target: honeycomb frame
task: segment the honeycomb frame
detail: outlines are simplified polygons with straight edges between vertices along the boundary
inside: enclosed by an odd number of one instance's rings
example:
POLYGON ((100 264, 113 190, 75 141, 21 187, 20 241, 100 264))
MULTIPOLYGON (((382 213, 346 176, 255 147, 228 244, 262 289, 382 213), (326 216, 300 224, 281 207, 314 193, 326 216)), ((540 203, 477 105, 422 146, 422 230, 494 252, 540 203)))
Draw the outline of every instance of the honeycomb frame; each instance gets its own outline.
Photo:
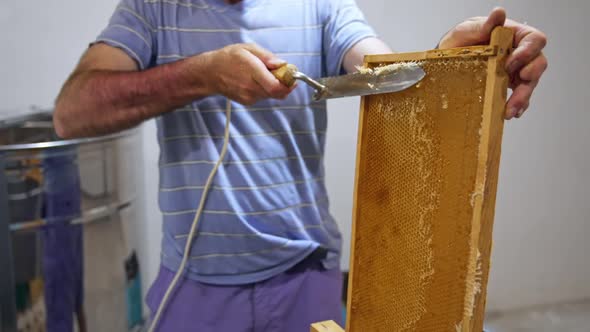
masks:
POLYGON ((512 48, 513 34, 511 29, 499 27, 494 30, 490 45, 402 54, 373 55, 365 57, 365 66, 370 68, 397 63, 416 62, 426 71, 426 77, 414 87, 398 93, 367 96, 362 98, 359 123, 346 332, 408 331, 435 332, 482 331, 492 240, 492 231, 505 107, 509 77, 504 69, 505 61, 512 48))

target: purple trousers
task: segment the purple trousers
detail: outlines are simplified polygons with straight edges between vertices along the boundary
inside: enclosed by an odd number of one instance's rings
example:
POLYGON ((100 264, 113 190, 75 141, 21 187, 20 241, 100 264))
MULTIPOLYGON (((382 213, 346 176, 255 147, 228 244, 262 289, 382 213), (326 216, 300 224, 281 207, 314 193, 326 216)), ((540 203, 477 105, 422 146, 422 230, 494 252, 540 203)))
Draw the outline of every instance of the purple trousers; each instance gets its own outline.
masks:
MULTIPOLYGON (((187 331, 210 332, 306 332, 310 330, 310 324, 326 320, 342 321, 342 307, 341 302, 342 278, 339 269, 325 270, 317 262, 313 263, 304 261, 289 271, 259 283, 237 286, 216 286, 185 279, 176 287, 176 291, 170 299, 156 330, 160 332, 178 332, 187 331)), ((175 273, 161 266, 158 277, 149 290, 146 301, 154 315, 163 296, 175 273)))

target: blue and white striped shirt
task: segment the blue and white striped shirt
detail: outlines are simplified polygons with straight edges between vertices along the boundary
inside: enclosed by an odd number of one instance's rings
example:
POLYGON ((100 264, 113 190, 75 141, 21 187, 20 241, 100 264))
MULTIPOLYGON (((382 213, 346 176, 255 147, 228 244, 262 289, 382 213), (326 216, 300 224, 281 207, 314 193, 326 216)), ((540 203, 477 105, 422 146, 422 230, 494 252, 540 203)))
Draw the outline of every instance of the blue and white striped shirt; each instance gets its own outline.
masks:
MULTIPOLYGON (((301 84, 286 100, 264 100, 249 108, 232 102, 233 108, 228 153, 216 176, 207 200, 190 256, 187 276, 198 281, 215 284, 243 284, 264 280, 289 269, 320 246, 329 250, 323 263, 326 268, 338 267, 341 239, 337 226, 330 214, 327 193, 324 182, 323 158, 327 123, 326 102, 312 102, 312 90, 301 84)), ((122 49, 136 61, 142 70, 236 43, 255 43, 273 52, 312 77, 341 74, 344 55, 355 43, 374 34, 353 0, 246 0, 232 6, 221 0, 122 0, 105 30, 96 40, 122 49)), ((159 203, 163 216, 162 264, 173 270, 178 269, 187 237, 205 181, 219 155, 223 141, 226 99, 221 96, 211 96, 159 117, 157 123, 159 144, 161 149, 159 203)))

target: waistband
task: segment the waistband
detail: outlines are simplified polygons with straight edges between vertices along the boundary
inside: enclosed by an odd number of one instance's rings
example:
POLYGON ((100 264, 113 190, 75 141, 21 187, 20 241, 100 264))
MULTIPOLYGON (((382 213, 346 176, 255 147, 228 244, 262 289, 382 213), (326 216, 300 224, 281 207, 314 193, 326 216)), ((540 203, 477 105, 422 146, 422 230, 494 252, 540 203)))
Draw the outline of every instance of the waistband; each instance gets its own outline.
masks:
POLYGON ((303 260, 285 272, 287 274, 292 274, 304 272, 307 270, 326 270, 323 266, 322 262, 327 256, 328 252, 327 248, 319 247, 310 254, 303 260))

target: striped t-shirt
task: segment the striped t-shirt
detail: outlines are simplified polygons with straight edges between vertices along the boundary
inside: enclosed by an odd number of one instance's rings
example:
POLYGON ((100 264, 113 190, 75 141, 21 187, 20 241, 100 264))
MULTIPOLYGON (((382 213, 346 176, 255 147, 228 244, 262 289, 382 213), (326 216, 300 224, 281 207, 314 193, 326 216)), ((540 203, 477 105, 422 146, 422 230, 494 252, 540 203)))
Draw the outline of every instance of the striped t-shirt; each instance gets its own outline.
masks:
MULTIPOLYGON (((187 276, 198 281, 215 284, 243 284, 264 280, 287 270, 302 260, 321 245, 329 251, 323 263, 326 268, 338 267, 341 242, 341 236, 331 215, 324 180, 323 158, 327 123, 326 102, 312 102, 313 91, 302 83, 298 87, 286 100, 263 100, 249 108, 233 102, 228 153, 216 176, 199 223, 198 232, 190 254, 187 276)), ((96 40, 122 49, 136 61, 142 70, 236 43, 255 43, 271 51, 312 77, 340 75, 344 55, 355 43, 374 34, 353 0, 247 0, 231 5, 219 0, 122 0, 105 30, 96 40)), ((222 96, 210 96, 157 118, 158 137, 160 148, 160 176, 159 203, 163 218, 162 265, 176 271, 181 260, 185 243, 206 179, 219 156, 223 140, 226 99, 222 96)))

